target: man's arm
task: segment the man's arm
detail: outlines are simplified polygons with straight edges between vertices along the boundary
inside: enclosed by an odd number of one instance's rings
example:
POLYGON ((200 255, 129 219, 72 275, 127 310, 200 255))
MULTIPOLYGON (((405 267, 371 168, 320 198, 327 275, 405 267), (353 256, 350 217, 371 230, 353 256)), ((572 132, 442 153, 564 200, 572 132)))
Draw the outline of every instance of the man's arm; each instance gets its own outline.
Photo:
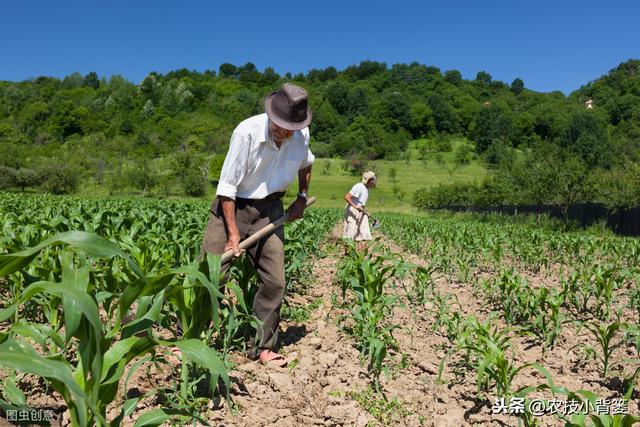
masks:
MULTIPOLYGON (((288 209, 289 213, 289 221, 293 221, 303 217, 306 206, 306 199, 299 197, 294 202, 288 209)), ((312 166, 310 165, 298 171, 299 192, 306 194, 310 185, 311 175, 312 166)))
POLYGON ((307 193, 310 183, 312 166, 310 165, 307 167, 299 170, 298 173, 299 188, 299 192, 302 192, 307 193))
POLYGON ((233 251, 233 255, 237 257, 241 255, 243 251, 240 250, 238 246, 240 241, 239 229, 238 229, 235 216, 235 200, 224 196, 219 196, 224 218, 228 231, 227 242, 224 250, 225 252, 230 249, 233 251))

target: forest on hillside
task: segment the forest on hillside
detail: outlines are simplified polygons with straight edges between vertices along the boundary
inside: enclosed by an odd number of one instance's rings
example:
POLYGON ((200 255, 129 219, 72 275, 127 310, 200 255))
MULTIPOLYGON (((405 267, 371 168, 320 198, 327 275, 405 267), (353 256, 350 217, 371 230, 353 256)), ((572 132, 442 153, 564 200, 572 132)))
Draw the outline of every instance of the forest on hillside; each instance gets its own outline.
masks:
POLYGON ((471 156, 482 160, 492 172, 485 181, 469 184, 453 183, 417 192, 416 203, 421 207, 435 207, 448 204, 541 203, 570 203, 586 200, 601 201, 612 207, 636 205, 640 198, 640 60, 629 60, 567 96, 560 92, 542 93, 529 90, 519 77, 509 84, 495 80, 485 71, 478 72, 474 80, 463 79, 460 72, 414 63, 388 65, 368 60, 341 70, 331 67, 294 75, 278 75, 271 67, 260 71, 253 65, 222 64, 217 71, 196 72, 184 69, 162 74, 152 72, 138 85, 120 76, 101 78, 95 71, 83 76, 76 72, 64 78, 40 77, 21 82, 0 82, 0 189, 40 188, 56 193, 72 193, 87 181, 116 193, 128 190, 167 192, 177 184, 186 195, 197 196, 204 194, 209 181, 215 180, 233 128, 243 119, 261 112, 264 96, 289 80, 307 88, 314 117, 311 127, 313 152, 319 157, 340 158, 357 165, 373 159, 402 159, 411 141, 416 141, 420 156, 425 159, 452 148, 449 140, 461 138, 469 143, 455 146, 462 163, 471 156))

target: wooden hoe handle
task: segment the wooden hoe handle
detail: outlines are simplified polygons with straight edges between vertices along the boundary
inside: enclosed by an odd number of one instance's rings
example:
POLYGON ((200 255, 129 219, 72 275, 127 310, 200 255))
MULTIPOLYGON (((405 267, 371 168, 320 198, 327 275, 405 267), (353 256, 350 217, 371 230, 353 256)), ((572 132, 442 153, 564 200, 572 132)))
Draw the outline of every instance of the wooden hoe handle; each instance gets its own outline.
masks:
MULTIPOLYGON (((289 213, 287 212, 281 217, 261 229, 238 244, 239 249, 247 249, 268 234, 274 231, 283 225, 289 219, 289 213)), ((229 262, 233 257, 233 252, 230 249, 221 256, 221 264, 223 265, 229 262)), ((316 197, 310 197, 306 203, 306 207, 310 206, 316 201, 316 197)))

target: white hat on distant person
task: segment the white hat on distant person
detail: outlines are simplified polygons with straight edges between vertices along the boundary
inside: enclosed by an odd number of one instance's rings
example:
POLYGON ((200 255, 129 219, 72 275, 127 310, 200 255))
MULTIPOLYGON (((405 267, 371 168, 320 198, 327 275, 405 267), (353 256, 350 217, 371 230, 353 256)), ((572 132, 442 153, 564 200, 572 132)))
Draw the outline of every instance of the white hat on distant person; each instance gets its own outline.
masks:
POLYGON ((374 172, 372 171, 366 171, 362 176, 362 182, 363 184, 367 184, 368 181, 372 179, 376 180, 377 179, 374 172))

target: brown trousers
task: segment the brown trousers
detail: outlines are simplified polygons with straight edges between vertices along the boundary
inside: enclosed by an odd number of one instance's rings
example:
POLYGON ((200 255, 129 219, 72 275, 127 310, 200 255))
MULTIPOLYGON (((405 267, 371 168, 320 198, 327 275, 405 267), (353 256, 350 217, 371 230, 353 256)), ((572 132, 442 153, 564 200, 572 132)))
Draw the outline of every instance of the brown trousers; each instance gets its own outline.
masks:
MULTIPOLYGON (((259 288, 253 303, 254 314, 259 321, 255 344, 248 354, 255 359, 263 349, 274 350, 277 344, 281 305, 285 294, 284 253, 284 228, 280 227, 273 233, 268 235, 246 251, 257 272, 259 281, 259 288)), ((240 198, 236 202, 236 221, 242 241, 270 223, 281 217, 284 213, 282 200, 275 200, 267 201, 261 200, 249 202, 240 198)), ((227 241, 228 229, 224 219, 220 201, 217 197, 213 202, 202 246, 202 253, 222 254, 227 241)), ((226 273, 228 265, 223 266, 222 273, 226 273)))

